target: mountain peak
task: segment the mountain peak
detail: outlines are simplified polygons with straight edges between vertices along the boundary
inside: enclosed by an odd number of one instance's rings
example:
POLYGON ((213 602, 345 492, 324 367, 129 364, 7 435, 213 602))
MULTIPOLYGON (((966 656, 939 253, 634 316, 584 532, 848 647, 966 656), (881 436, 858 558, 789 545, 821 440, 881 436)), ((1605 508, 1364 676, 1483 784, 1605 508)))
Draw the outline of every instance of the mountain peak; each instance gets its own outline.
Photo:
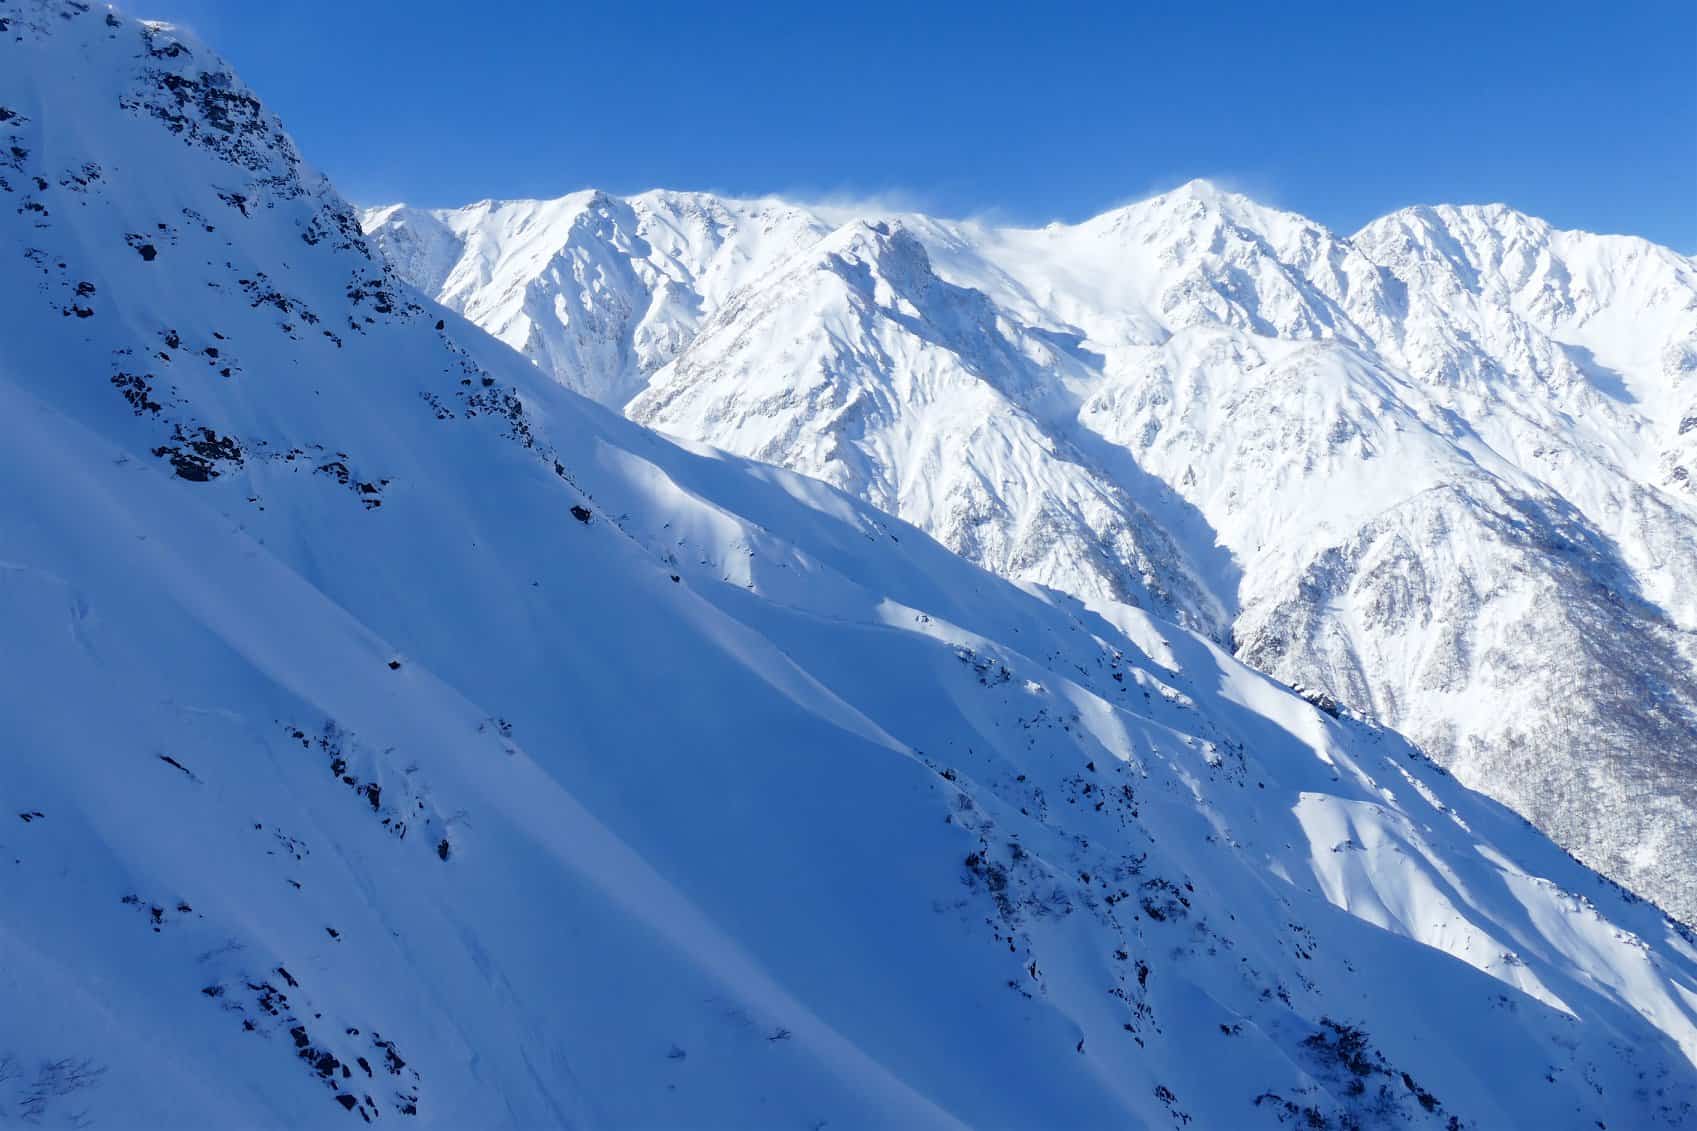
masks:
POLYGON ((1478 204, 1417 204, 1398 209, 1363 226, 1360 235, 1388 226, 1420 227, 1428 229, 1463 230, 1494 233, 1498 238, 1507 235, 1545 237, 1557 230, 1546 221, 1499 202, 1478 204))
POLYGON ((1229 190, 1212 181, 1198 178, 1156 195, 1109 210, 1081 223, 1077 228, 1100 235, 1115 232, 1136 232, 1145 242, 1178 238, 1206 243, 1213 239, 1213 233, 1234 230, 1281 245, 1300 239, 1336 239, 1327 229, 1304 216, 1265 205, 1242 193, 1229 190))
POLYGON ((1172 196, 1186 196, 1202 200, 1217 201, 1223 198, 1234 198, 1240 200, 1248 200, 1245 196, 1225 189, 1213 180, 1198 177, 1189 180, 1161 195, 1172 196))

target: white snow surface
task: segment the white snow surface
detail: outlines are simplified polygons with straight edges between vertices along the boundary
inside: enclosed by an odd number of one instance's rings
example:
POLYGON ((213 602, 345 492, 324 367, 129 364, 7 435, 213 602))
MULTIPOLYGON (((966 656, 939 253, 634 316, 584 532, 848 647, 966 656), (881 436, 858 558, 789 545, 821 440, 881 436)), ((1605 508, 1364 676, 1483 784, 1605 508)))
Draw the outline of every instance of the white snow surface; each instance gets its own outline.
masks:
POLYGON ((430 212, 395 206, 366 214, 364 227, 405 277, 517 347, 557 380, 662 431, 813 475, 920 527, 954 551, 1008 578, 1146 608, 1205 634, 1283 682, 1321 691, 1410 737, 1470 785, 1509 803, 1590 864, 1694 922, 1697 910, 1697 263, 1640 239, 1564 231, 1501 206, 1408 208, 1347 237, 1202 181, 1076 224, 1023 230, 927 217, 673 193, 594 194, 430 212))
MULTIPOLYGON (((953 554, 918 530, 816 479, 658 436, 564 388, 472 324, 398 284, 333 188, 301 160, 279 123, 213 53, 182 33, 75 0, 0 0, 0 625, 0 1124, 83 1126, 1186 1127, 1683 1127, 1697 1119, 1697 942, 1686 928, 1578 863, 1507 809, 1465 788, 1391 731, 1310 704, 1194 632, 1125 603, 1002 579, 953 554)), ((984 328, 977 302, 944 290, 961 341, 984 328)), ((887 238, 869 229, 835 252, 846 262, 887 238)), ((961 381, 940 358, 928 381, 961 381)))

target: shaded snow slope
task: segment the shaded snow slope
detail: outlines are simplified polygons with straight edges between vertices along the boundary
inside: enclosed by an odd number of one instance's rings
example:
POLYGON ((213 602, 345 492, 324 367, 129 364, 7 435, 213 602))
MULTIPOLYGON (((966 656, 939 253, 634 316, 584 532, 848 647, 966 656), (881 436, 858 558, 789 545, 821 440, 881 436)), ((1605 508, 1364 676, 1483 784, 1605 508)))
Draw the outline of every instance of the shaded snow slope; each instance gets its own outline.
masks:
POLYGON ((1690 935, 1433 766, 1394 734, 1308 704, 1196 635, 1115 602, 1091 603, 984 573, 908 526, 813 479, 661 438, 561 388, 498 342, 394 283, 332 188, 302 163, 274 117, 200 44, 72 0, 0 3, 0 125, 11 161, 0 194, 0 474, 7 486, 0 532, 0 876, 0 1119, 94 1126, 959 1126, 1688 1126, 1697 1098, 1697 950, 1690 935))
MULTIPOLYGON (((1643 240, 1562 231, 1503 207, 1407 209, 1346 239, 1302 217, 1196 182, 1078 224, 1014 230, 908 214, 806 221, 778 201, 697 203, 739 225, 725 245, 763 248, 736 286, 645 332, 667 344, 641 366, 565 364, 525 346, 546 372, 657 428, 820 477, 921 527, 969 559, 1011 578, 1140 606, 1204 632, 1283 681, 1321 690, 1404 732, 1472 784, 1514 805, 1586 861, 1697 920, 1697 266, 1643 240), (621 373, 616 397, 596 392, 607 373, 621 373), (783 214, 786 227, 737 218, 783 214)), ((583 207, 579 197, 428 214, 502 247, 504 226, 523 223, 526 247, 577 247, 551 210, 583 207)), ((554 285, 514 261, 483 290, 459 291, 407 266, 405 227, 376 212, 365 226, 409 278, 499 332, 475 307, 484 295, 554 285)), ((590 311, 624 294, 613 276, 577 273, 550 332, 607 341, 590 311)), ((616 238, 604 253, 644 268, 616 238)))

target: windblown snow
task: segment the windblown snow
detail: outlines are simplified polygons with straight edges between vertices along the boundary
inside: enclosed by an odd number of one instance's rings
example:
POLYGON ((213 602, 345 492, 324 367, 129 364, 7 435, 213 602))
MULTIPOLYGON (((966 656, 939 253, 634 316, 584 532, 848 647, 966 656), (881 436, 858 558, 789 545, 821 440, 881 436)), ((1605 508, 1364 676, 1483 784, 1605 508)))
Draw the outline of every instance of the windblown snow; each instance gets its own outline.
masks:
POLYGON ((813 475, 922 528, 954 551, 1006 577, 1145 608, 1213 637, 1251 665, 1398 729, 1470 784, 1514 806, 1582 859, 1693 922, 1697 910, 1697 262, 1639 239, 1564 231, 1501 206, 1408 208, 1347 237, 1200 181, 1078 224, 1026 229, 669 192, 486 203, 434 213, 397 206, 367 212, 364 226, 402 275, 521 351, 557 380, 659 430, 813 475))
MULTIPOLYGON (((1681 1127, 1697 1118, 1697 940, 1673 919, 1587 869, 1504 807, 1470 791, 1391 731, 1294 694, 1216 645, 1219 559, 1183 557, 1163 539, 1173 517, 1097 473, 1094 448, 1057 453, 1053 470, 1150 561, 1103 560, 1104 590, 1070 593, 985 572, 899 519, 816 479, 659 436, 574 393, 472 324, 401 285, 257 96, 191 37, 77 0, 0 0, 0 477, 0 625, 0 1122, 70 1126, 1311 1127, 1681 1127)), ((868 225, 804 251, 841 279, 845 300, 887 304, 933 345, 915 387, 958 391, 990 356, 1009 395, 1063 354, 1092 374, 1091 348, 1054 327, 1017 332, 988 298, 932 280, 914 241, 868 225), (932 293, 907 311, 866 257, 882 247, 932 293)), ((666 300, 702 319, 690 343, 716 341, 764 252, 726 237, 714 282, 679 284, 666 300)), ((660 328, 582 343, 610 389, 655 361, 647 397, 687 370, 660 328)))

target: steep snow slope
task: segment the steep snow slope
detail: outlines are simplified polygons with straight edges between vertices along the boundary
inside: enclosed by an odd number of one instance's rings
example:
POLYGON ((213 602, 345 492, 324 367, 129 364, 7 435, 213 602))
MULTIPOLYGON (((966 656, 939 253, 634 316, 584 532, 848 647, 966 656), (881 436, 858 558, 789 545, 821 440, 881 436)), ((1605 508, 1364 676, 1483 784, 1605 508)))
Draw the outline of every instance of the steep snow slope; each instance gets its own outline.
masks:
MULTIPOLYGON (((1320 689, 1406 732, 1474 785, 1514 804, 1576 853, 1692 920, 1697 917, 1697 500, 1691 478, 1697 435, 1697 270, 1688 259, 1637 240, 1556 231, 1504 208, 1410 210, 1346 240, 1312 222, 1197 182, 1077 225, 1008 230, 908 215, 854 222, 761 275, 679 332, 691 340, 635 396, 610 399, 638 421, 823 478, 922 527, 967 557, 1009 577, 1141 604, 1235 645, 1241 657, 1286 681, 1320 689)), ((366 220, 379 245, 392 249, 400 236, 381 214, 366 220)), ((592 381, 558 365, 549 371, 580 389, 592 381)))
POLYGON ((563 390, 464 321, 398 291, 331 187, 302 164, 278 123, 203 46, 73 0, 0 2, 0 126, 11 162, 0 189, 0 386, 5 522, 0 524, 0 777, 7 912, 0 935, 0 1113, 52 1125, 313 1125, 375 1120, 467 1125, 1477 1126, 1688 1125, 1697 1113, 1697 946, 1684 929, 1584 869, 1505 810, 1466 791, 1389 732, 1317 710, 1195 636, 1134 610, 1011 585, 816 480, 665 441, 563 390))

